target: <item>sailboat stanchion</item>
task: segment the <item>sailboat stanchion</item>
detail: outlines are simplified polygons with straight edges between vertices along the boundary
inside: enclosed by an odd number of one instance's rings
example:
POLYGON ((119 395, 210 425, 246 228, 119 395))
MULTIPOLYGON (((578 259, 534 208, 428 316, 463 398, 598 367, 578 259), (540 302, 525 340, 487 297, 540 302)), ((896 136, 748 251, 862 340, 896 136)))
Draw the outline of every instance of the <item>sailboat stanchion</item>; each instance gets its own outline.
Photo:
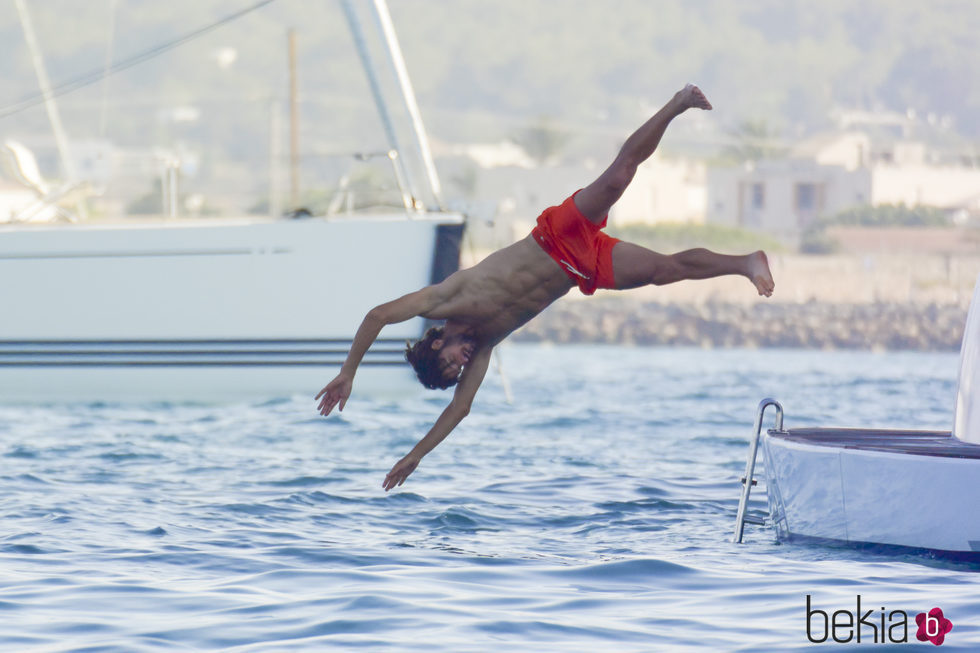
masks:
POLYGON ((745 522, 750 520, 745 515, 752 485, 756 483, 753 477, 756 458, 764 414, 767 407, 774 406, 776 410, 776 420, 775 427, 778 431, 783 429, 783 408, 779 402, 771 398, 765 398, 759 404, 747 461, 745 474, 742 480, 743 488, 736 519, 733 543, 741 543, 745 522))

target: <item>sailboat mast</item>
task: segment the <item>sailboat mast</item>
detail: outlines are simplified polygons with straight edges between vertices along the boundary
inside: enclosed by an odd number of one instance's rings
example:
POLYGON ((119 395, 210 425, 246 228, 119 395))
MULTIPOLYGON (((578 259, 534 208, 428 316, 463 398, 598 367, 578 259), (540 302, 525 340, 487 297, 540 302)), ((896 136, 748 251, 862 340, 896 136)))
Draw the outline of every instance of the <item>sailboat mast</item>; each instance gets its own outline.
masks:
POLYGON ((298 95, 296 39, 295 31, 291 29, 288 33, 289 73, 290 139, 290 201, 292 209, 297 209, 299 202, 300 191, 299 174, 300 162, 299 147, 299 118, 298 95))
POLYGON ((389 154, 400 190, 405 208, 410 213, 422 210, 422 204, 416 200, 417 194, 413 181, 405 167, 393 121, 388 109, 368 48, 361 25, 351 0, 342 0, 342 6, 349 25, 354 44, 359 56, 389 144, 390 151, 396 152, 394 156, 389 154))
POLYGON ((417 148, 421 157, 426 180, 437 205, 440 209, 444 208, 441 195, 441 186, 434 163, 421 115, 390 14, 385 0, 373 0, 373 5, 386 48, 397 78, 406 109, 410 117, 417 148))
POLYGON ((54 98, 51 86, 36 37, 30 15, 25 0, 15 0, 25 39, 31 54, 32 60, 44 100, 45 106, 55 139, 61 161, 64 174, 69 182, 77 181, 77 176, 73 161, 70 155, 68 142, 54 98))

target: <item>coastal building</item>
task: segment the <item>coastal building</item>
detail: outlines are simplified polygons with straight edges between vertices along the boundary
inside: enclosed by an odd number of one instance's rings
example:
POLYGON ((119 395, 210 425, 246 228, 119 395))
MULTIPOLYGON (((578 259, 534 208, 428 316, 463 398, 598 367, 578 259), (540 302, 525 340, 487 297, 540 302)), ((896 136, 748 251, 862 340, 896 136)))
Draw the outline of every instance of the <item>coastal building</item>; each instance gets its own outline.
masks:
MULTIPOLYGON (((474 240, 483 245, 501 246, 527 235, 542 209, 565 200, 567 196, 594 180, 603 170, 597 161, 586 157, 556 165, 541 165, 513 142, 506 141, 501 143, 454 145, 436 142, 435 149, 441 175, 455 196, 465 198, 453 202, 453 207, 470 215, 469 229, 474 240)), ((632 183, 610 213, 610 224, 624 224, 670 222, 704 222, 707 199, 706 183, 707 167, 702 161, 655 156, 640 166, 632 183)))
POLYGON ((711 168, 707 175, 707 222, 715 224, 767 232, 777 237, 793 239, 823 215, 836 213, 850 207, 870 202, 871 172, 866 168, 850 170, 840 165, 823 165, 813 160, 799 159, 781 159, 747 163, 741 167, 711 168))
POLYGON ((561 202, 572 193, 590 182, 600 172, 585 165, 562 165, 558 166, 529 167, 505 166, 475 170, 475 190, 468 201, 470 205, 468 226, 475 241, 496 247, 509 244, 527 235, 543 209, 561 202))
POLYGON ((599 172, 591 161, 554 165, 540 165, 520 146, 510 141, 492 143, 450 144, 433 139, 433 149, 440 175, 448 192, 450 208, 467 214, 469 238, 480 247, 495 248, 509 244, 527 235, 542 210, 565 199, 568 195, 591 181, 599 172))
POLYGON ((920 163, 904 165, 876 165, 873 170, 871 190, 871 201, 872 205, 889 204, 904 204, 910 206, 931 206, 945 209, 956 215, 965 215, 980 218, 980 169, 950 165, 929 165, 920 163))
POLYGON ((610 213, 610 222, 617 224, 653 224, 666 222, 704 223, 707 205, 707 167, 703 162, 684 159, 668 159, 656 155, 640 165, 632 182, 610 213))
POLYGON ((942 208, 959 222, 980 216, 980 168, 929 163, 926 147, 920 143, 903 140, 875 151, 868 135, 858 132, 815 137, 800 143, 783 158, 747 162, 739 166, 711 168, 707 175, 707 222, 764 231, 789 239, 795 239, 820 217, 833 215, 856 206, 896 204, 942 208))

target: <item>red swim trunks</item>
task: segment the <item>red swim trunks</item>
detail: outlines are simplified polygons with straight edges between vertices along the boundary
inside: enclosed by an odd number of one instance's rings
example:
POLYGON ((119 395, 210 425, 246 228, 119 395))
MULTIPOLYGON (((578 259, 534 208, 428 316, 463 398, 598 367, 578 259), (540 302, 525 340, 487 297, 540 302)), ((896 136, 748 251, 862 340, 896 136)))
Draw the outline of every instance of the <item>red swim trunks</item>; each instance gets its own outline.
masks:
POLYGON ((606 225, 609 216, 604 217, 600 224, 591 223, 578 209, 574 202, 574 193, 560 205, 548 208, 537 218, 537 225, 532 231, 532 236, 545 252, 554 259, 571 280, 576 282, 583 294, 592 295, 597 288, 615 289, 612 259, 612 249, 619 240, 609 236, 601 231, 606 225))

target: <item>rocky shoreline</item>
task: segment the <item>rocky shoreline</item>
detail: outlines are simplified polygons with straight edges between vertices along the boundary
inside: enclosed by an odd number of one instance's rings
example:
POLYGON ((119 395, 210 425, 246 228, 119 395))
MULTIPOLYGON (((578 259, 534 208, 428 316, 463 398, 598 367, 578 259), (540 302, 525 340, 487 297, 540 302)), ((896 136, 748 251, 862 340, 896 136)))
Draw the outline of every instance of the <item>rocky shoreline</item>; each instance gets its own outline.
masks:
POLYGON ((590 300, 558 302, 514 334, 513 339, 520 342, 581 343, 689 346, 708 348, 739 347, 755 348, 766 347, 836 349, 946 351, 959 351, 966 314, 966 307, 954 304, 877 303, 873 304, 781 303, 729 304, 725 303, 678 304, 595 298, 590 300))

